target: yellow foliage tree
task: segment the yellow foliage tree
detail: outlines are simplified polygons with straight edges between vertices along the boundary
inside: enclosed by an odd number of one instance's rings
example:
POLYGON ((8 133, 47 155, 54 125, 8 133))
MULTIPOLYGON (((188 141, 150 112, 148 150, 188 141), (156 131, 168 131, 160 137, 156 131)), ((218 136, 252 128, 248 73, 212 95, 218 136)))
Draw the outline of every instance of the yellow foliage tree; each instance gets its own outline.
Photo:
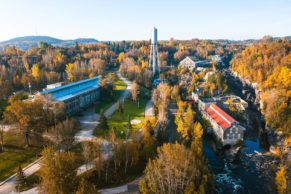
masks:
POLYGON ((74 67, 72 63, 68 63, 66 66, 66 70, 65 70, 67 74, 67 79, 70 81, 74 81, 74 74, 73 76, 74 67))
POLYGON ((287 186, 286 173, 284 166, 281 166, 279 170, 278 170, 276 174, 275 181, 277 189, 278 194, 282 194, 286 193, 287 186))
POLYGON ((202 141, 201 141, 203 134, 203 130, 202 126, 199 122, 195 122, 193 126, 192 136, 193 138, 191 146, 191 148, 197 157, 202 158, 203 154, 202 151, 202 141))
POLYGON ((39 80, 40 76, 40 72, 39 65, 37 64, 33 64, 32 68, 31 69, 32 76, 33 76, 35 80, 39 80))
POLYGON ((126 53, 122 52, 118 55, 118 62, 121 63, 124 61, 125 54, 126 53))

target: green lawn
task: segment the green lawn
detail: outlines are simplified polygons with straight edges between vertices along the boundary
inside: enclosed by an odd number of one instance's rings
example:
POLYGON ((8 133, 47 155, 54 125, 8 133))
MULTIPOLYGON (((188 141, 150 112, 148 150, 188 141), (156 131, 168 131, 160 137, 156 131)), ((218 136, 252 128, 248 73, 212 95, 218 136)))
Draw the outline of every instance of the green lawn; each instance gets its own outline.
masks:
POLYGON ((4 133, 4 147, 5 151, 1 153, 0 154, 0 181, 2 181, 17 171, 19 164, 24 168, 26 166, 34 161, 38 158, 39 158, 42 147, 38 140, 32 138, 31 141, 32 146, 27 148, 25 148, 24 137, 20 134, 4 133))
MULTIPOLYGON (((141 95, 139 102, 139 108, 137 102, 133 102, 131 98, 130 97, 126 99, 123 105, 123 108, 124 112, 122 113, 116 111, 108 120, 109 129, 111 130, 115 128, 117 130, 119 138, 125 138, 128 122, 128 115, 130 118, 130 120, 134 120, 134 119, 142 121, 138 124, 132 125, 132 131, 134 131, 141 128, 142 124, 144 120, 144 113, 146 104, 149 99, 146 95, 141 95)), ((101 129, 97 129, 93 132, 95 136, 105 136, 109 133, 99 130, 101 129)), ((142 94, 148 93, 147 89, 142 88, 141 91, 142 94)))
POLYGON ((127 86, 122 80, 118 79, 117 79, 114 84, 114 95, 112 99, 107 100, 103 100, 97 105, 96 109, 96 113, 100 113, 101 110, 105 110, 107 109, 118 100, 121 95, 126 88, 127 86))

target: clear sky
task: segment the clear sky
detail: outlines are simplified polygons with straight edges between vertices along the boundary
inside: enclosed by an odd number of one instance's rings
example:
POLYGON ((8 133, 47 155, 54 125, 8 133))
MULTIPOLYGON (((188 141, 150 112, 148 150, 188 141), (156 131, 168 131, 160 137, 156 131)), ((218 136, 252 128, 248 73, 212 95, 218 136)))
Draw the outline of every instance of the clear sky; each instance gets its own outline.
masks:
POLYGON ((62 39, 87 38, 94 38, 98 40, 149 40, 151 28, 155 25, 159 31, 159 39, 167 40, 172 37, 176 39, 190 39, 194 38, 213 39, 225 38, 228 39, 239 39, 260 38, 265 35, 278 36, 284 36, 291 35, 291 0, 0 0, 0 41, 20 36, 33 35, 46 35, 62 39))

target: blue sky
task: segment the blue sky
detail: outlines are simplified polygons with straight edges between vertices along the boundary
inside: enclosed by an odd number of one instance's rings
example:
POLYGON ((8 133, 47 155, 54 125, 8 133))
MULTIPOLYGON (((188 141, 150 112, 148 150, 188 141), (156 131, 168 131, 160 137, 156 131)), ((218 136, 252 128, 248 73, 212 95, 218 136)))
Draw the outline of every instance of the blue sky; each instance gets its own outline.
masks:
POLYGON ((214 39, 224 38, 229 39, 237 39, 260 38, 265 35, 280 36, 284 36, 291 35, 291 0, 0 0, 0 41, 20 36, 33 35, 46 35, 63 39, 70 39, 82 37, 93 38, 100 40, 146 40, 150 38, 150 34, 151 28, 155 25, 159 31, 159 39, 167 40, 172 37, 176 39, 191 39, 193 38, 214 39))

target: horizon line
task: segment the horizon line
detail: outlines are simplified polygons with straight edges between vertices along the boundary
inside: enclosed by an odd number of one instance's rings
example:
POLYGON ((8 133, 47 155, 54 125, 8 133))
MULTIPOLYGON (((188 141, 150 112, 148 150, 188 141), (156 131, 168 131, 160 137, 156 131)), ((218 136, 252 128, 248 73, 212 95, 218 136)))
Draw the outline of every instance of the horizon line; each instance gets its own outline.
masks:
MULTIPOLYGON (((48 35, 24 35, 22 36, 18 36, 4 40, 2 39, 0 39, 0 43, 1 43, 12 40, 17 38, 32 37, 48 37, 65 41, 69 40, 84 39, 94 39, 100 42, 112 42, 131 41, 146 41, 150 40, 150 36, 148 39, 116 39, 112 40, 98 39, 94 37, 85 37, 67 38, 59 38, 54 36, 48 35)), ((269 36, 273 38, 287 38, 291 36, 291 35, 275 36, 266 34, 259 38, 257 36, 256 38, 252 37, 243 39, 238 39, 220 38, 203 38, 195 37, 186 39, 184 38, 177 38, 173 37, 166 39, 159 39, 159 41, 170 41, 171 39, 180 41, 184 41, 196 39, 201 40, 221 40, 238 41, 255 40, 259 40, 266 36, 269 36)))

